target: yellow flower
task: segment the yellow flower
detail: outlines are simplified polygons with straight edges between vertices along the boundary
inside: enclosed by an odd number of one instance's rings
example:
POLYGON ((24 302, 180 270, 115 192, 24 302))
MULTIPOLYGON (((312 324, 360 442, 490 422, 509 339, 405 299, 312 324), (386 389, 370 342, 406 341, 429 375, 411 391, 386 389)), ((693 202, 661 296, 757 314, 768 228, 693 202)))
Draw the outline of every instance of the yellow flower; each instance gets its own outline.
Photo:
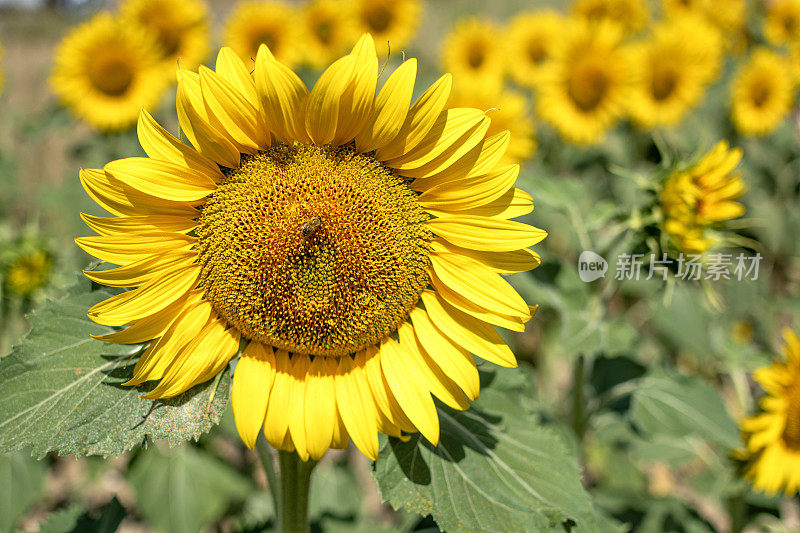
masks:
POLYGON ((736 343, 744 345, 748 344, 752 341, 754 334, 753 324, 749 321, 745 320, 737 320, 732 327, 732 337, 736 343))
POLYGON ((774 131, 789 113, 794 101, 795 76, 786 74, 792 71, 792 67, 788 59, 766 48, 758 48, 752 54, 748 62, 742 65, 736 75, 731 88, 732 98, 731 116, 737 131, 747 135, 765 135, 774 131))
POLYGON ((445 40, 442 53, 442 61, 444 70, 453 73, 455 79, 473 89, 490 92, 499 90, 502 85, 505 66, 503 40, 497 28, 490 23, 472 18, 458 23, 445 40))
POLYGON ((578 20, 568 25, 551 61, 543 69, 542 80, 537 89, 537 110, 542 119, 554 126, 565 139, 578 143, 589 143, 598 142, 624 111, 626 96, 629 92, 632 74, 630 60, 630 52, 622 43, 623 34, 618 25, 608 22, 593 24, 578 20))
POLYGON ((354 25, 356 37, 363 33, 370 33, 374 38, 380 58, 385 57, 390 50, 395 53, 399 53, 403 48, 408 45, 414 36, 420 21, 422 9, 422 0, 350 0, 344 3, 348 6, 347 12, 354 25))
POLYGON ((741 51, 746 45, 745 24, 747 16, 746 0, 662 0, 662 7, 668 18, 685 15, 690 15, 702 17, 709 23, 718 29, 725 37, 729 46, 736 51, 741 51))
POLYGON ((740 175, 731 174, 741 159, 742 153, 740 148, 731 149, 726 141, 721 141, 696 164, 685 170, 677 170, 666 180, 661 193, 661 208, 663 216, 663 229, 680 251, 691 254, 702 254, 721 242, 721 238, 711 230, 714 224, 741 216, 745 211, 743 205, 735 201, 745 193, 745 187, 740 175))
POLYGON ((139 27, 123 23, 106 13, 101 13, 71 31, 58 46, 55 56, 51 85, 62 102, 69 107, 79 116, 97 128, 110 131, 130 127, 136 120, 141 109, 151 110, 157 105, 168 80, 159 61, 157 45, 150 35, 139 27))
POLYGON ((22 296, 28 296, 45 285, 49 277, 52 265, 52 261, 49 255, 42 251, 36 251, 26 254, 22 254, 15 258, 7 268, 5 279, 6 289, 10 292, 22 296))
POLYGON ((180 68, 195 69, 209 55, 209 31, 207 5, 199 0, 125 0, 120 7, 121 18, 126 22, 140 25, 152 33, 158 44, 160 56, 171 74, 180 61, 180 68))
POLYGON ((718 71, 721 54, 721 42, 716 31, 703 32, 708 27, 691 17, 680 17, 665 21, 653 27, 652 35, 648 40, 634 45, 633 52, 632 71, 635 82, 627 101, 629 114, 637 125, 644 128, 676 125, 702 97, 707 83, 718 71), (691 34, 693 39, 686 39, 686 34, 691 34))
POLYGON ((542 67, 550 57, 555 46, 560 37, 564 22, 563 16, 555 11, 545 10, 521 13, 512 20, 506 34, 506 71, 519 84, 533 88, 540 79, 542 67))
POLYGON ((260 44, 266 44, 278 60, 290 67, 295 66, 302 58, 302 43, 298 25, 296 22, 297 14, 291 6, 281 1, 250 1, 237 4, 227 20, 224 32, 226 45, 232 48, 248 65, 252 65, 260 44))
POLYGON ((507 164, 520 163, 530 157, 536 149, 535 130, 534 122, 527 98, 517 92, 507 89, 493 92, 473 90, 466 84, 456 82, 455 86, 448 105, 453 108, 475 108, 485 110, 491 121, 487 134, 488 138, 507 131, 510 135, 510 142, 504 156, 500 161, 507 164))
POLYGON ((340 0, 313 0, 302 9, 300 22, 301 40, 303 44, 304 60, 315 68, 321 68, 329 64, 343 53, 350 44, 354 26, 351 19, 343 9, 340 0))
POLYGON ((500 275, 537 267, 539 256, 528 248, 545 238, 546 232, 510 219, 532 212, 532 198, 514 187, 519 166, 499 163, 510 141, 508 133, 486 136, 491 121, 484 111, 470 108, 447 109, 452 76, 442 76, 411 105, 417 61, 409 58, 389 76, 376 96, 379 61, 372 37, 365 34, 350 54, 331 64, 310 92, 294 72, 277 60, 265 45, 258 50, 254 72, 228 47, 220 50, 216 72, 201 66, 199 74, 180 70, 177 94, 178 120, 193 149, 167 132, 145 112, 140 118, 139 139, 148 157, 114 160, 102 170, 83 170, 80 177, 88 194, 116 218, 83 217, 99 235, 76 240, 89 253, 120 268, 85 273, 92 280, 107 285, 137 287, 91 307, 89 317, 104 325, 129 327, 100 338, 116 343, 151 343, 137 363, 129 385, 159 380, 147 397, 170 397, 217 375, 245 343, 233 377, 232 405, 239 434, 250 448, 261 430, 273 447, 296 451, 302 459, 319 459, 329 447, 345 448, 350 440, 369 457, 377 457, 379 431, 393 436, 418 431, 434 445, 439 439, 439 420, 431 394, 455 409, 467 409, 480 390, 473 354, 503 366, 515 366, 515 357, 492 326, 521 331, 534 312, 500 275))
POLYGON ((800 0, 775 0, 767 4, 767 9, 764 21, 764 31, 766 36, 769 41, 775 44, 791 44, 800 42, 800 0))
POLYGON ((784 350, 784 361, 775 361, 772 365, 757 369, 753 374, 754 379, 760 383, 766 393, 760 403, 761 413, 740 422, 749 458, 746 475, 752 482, 754 487, 771 495, 783 491, 788 497, 796 494, 800 488, 800 340, 794 332, 787 328, 782 332, 786 343, 784 350))
POLYGON ((614 22, 622 26, 625 32, 629 34, 635 33, 643 29, 647 25, 649 18, 649 10, 645 0, 574 0, 571 9, 573 16, 581 17, 591 21, 600 21, 605 20, 614 22))

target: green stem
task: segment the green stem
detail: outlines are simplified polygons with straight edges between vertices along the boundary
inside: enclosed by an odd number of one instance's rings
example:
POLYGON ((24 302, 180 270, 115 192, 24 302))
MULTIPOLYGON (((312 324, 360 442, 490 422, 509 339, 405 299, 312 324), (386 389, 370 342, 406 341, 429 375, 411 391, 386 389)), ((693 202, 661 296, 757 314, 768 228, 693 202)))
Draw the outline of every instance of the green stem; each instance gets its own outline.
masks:
POLYGON ((274 457, 271 449, 262 433, 256 441, 256 450, 265 472, 267 478, 269 489, 277 519, 276 522, 280 521, 280 487, 274 464, 274 457))
POLYGON ((311 460, 303 462, 295 452, 278 451, 280 469, 281 483, 280 510, 279 514, 280 520, 280 532, 285 533, 309 533, 308 509, 311 474, 317 462, 311 460))

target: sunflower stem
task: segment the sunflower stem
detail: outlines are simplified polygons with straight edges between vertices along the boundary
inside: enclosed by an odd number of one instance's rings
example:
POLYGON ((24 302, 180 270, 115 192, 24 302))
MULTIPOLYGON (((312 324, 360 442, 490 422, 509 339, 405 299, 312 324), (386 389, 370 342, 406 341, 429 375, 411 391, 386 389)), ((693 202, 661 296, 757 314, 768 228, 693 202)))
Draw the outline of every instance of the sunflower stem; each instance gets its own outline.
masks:
POLYGON ((280 496, 281 488, 279 484, 278 477, 275 468, 272 450, 263 435, 262 433, 256 441, 256 450, 267 477, 268 486, 273 503, 273 507, 277 517, 276 522, 280 521, 280 496))
POLYGON ((294 452, 278 451, 281 482, 280 506, 279 515, 280 529, 281 533, 308 533, 309 529, 308 510, 310 484, 312 471, 316 465, 315 461, 310 460, 305 462, 294 452))

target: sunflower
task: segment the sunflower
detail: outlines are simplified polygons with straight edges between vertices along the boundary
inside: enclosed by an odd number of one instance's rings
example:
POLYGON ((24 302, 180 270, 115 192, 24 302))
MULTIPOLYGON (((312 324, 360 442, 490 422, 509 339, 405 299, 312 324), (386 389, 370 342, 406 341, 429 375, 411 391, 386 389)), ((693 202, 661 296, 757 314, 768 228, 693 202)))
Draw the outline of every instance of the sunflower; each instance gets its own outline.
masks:
POLYGON ((679 122, 690 108, 702 98, 707 83, 718 71, 720 53, 720 41, 713 39, 717 32, 704 33, 702 25, 694 26, 695 18, 682 17, 662 22, 653 27, 650 39, 634 45, 632 67, 635 81, 628 99, 628 112, 635 123, 641 127, 673 126, 679 122), (687 31, 694 36, 691 40, 686 39, 687 31))
POLYGON ((295 66, 302 58, 301 38, 296 20, 297 13, 290 5, 279 1, 251 1, 239 3, 229 16, 225 25, 224 36, 225 44, 238 53, 240 57, 251 65, 261 44, 266 44, 278 60, 290 67, 295 66))
POLYGON ((571 9, 572 15, 592 21, 608 20, 620 24, 626 33, 630 34, 635 33, 645 28, 649 19, 649 10, 645 0, 574 0, 571 9))
POLYGON ((538 115, 555 127, 564 138, 577 143, 591 143, 599 141, 607 130, 622 113, 625 107, 625 98, 629 90, 632 78, 630 50, 622 44, 623 33, 618 25, 608 22, 593 24, 578 20, 569 24, 549 64, 544 67, 541 83, 537 86, 538 102, 538 115))
POLYGON ((539 11, 521 13, 512 20, 506 34, 506 70, 515 81, 521 85, 533 88, 540 79, 542 67, 550 57, 559 38, 564 24, 564 17, 555 11, 543 10, 539 11))
POLYGON ((535 127, 528 101, 523 95, 509 89, 504 89, 495 92, 471 90, 468 85, 456 83, 449 102, 449 107, 486 109, 491 122, 486 136, 493 136, 507 131, 510 136, 510 142, 501 162, 508 164, 519 163, 529 158, 536 150, 535 127))
POLYGON ((43 250, 33 250, 29 252, 17 255, 6 268, 5 277, 5 288, 8 292, 25 297, 29 296, 46 284, 49 278, 52 267, 52 257, 43 250))
POLYGON ((316 68, 321 68, 327 65, 340 56, 348 47, 353 31, 352 19, 346 15, 342 8, 342 4, 336 0, 313 0, 304 7, 301 12, 300 28, 305 62, 316 68))
POLYGON ((108 131, 127 128, 136 122, 140 110, 155 108, 168 81, 160 62, 157 45, 150 35, 139 27, 127 24, 106 13, 101 13, 71 31, 58 46, 55 56, 51 85, 62 102, 73 110, 77 115, 96 127, 108 131))
POLYGON ((208 10, 206 4, 199 0, 125 0, 120 7, 121 16, 124 21, 140 25, 153 34, 158 44, 160 56, 171 73, 179 61, 181 68, 195 69, 209 54, 209 37, 208 10))
POLYGON ((479 379, 472 353, 502 366, 515 366, 515 357, 492 326, 521 331, 534 312, 499 274, 529 270, 539 264, 539 256, 528 248, 546 237, 544 231, 509 219, 532 212, 532 198, 514 186, 519 167, 500 163, 509 142, 509 134, 486 135, 491 122, 483 110, 447 107, 452 76, 442 76, 410 106, 416 75, 416 59, 405 60, 375 94, 380 65, 373 39, 367 33, 350 53, 331 64, 310 92, 297 75, 261 45, 253 74, 235 52, 223 47, 213 70, 179 71, 177 107, 181 129, 194 148, 184 145, 143 112, 139 124, 139 139, 148 157, 115 160, 100 170, 82 170, 80 178, 88 194, 116 218, 83 217, 100 236, 77 239, 84 251, 120 267, 85 274, 102 285, 137 287, 91 307, 88 315, 99 324, 130 327, 100 338, 116 343, 149 343, 127 384, 160 381, 146 397, 171 397, 219 373, 244 344, 233 378, 232 405, 238 430, 245 444, 252 448, 261 429, 276 448, 296 451, 303 460, 320 458, 329 447, 345 447, 351 439, 369 458, 378 455, 378 432, 396 436, 418 431, 434 445, 439 437, 439 421, 431 393, 452 408, 465 409, 478 394, 479 379))
POLYGON ((794 332, 787 328, 782 332, 786 344, 784 351, 784 360, 775 362, 769 366, 757 369, 753 375, 767 393, 760 402, 761 413, 740 422, 749 457, 746 474, 756 488, 769 494, 774 494, 783 491, 788 497, 796 494, 800 488, 800 340, 794 332))
POLYGON ((408 44, 414 36, 420 21, 422 9, 422 0, 353 0, 345 3, 349 6, 347 13, 353 24, 356 36, 365 33, 370 33, 374 38, 378 51, 379 56, 384 57, 391 50, 399 51, 408 44))
POLYGON ((692 15, 701 17, 720 31, 726 39, 729 46, 735 50, 741 50, 746 44, 745 26, 747 15, 746 0, 726 0, 722 1, 712 0, 662 0, 662 9, 669 18, 686 15, 692 15))
POLYGON ((505 52, 502 39, 499 31, 493 24, 473 18, 460 21, 445 39, 442 54, 442 62, 445 71, 452 72, 456 79, 475 90, 492 92, 501 89, 505 67, 505 52))
POLYGON ((765 35, 769 41, 775 44, 791 44, 800 42, 800 0, 776 0, 767 4, 767 9, 764 21, 764 31, 765 35))
POLYGON ((731 114, 734 125, 739 132, 748 135, 765 135, 774 131, 790 112, 794 99, 795 77, 785 75, 792 70, 789 59, 766 48, 758 48, 752 54, 748 62, 742 65, 737 73, 732 85, 731 114))
POLYGON ((744 206, 736 201, 745 193, 745 187, 740 175, 732 173, 742 158, 742 152, 740 148, 731 149, 726 141, 721 141, 696 164, 684 170, 675 170, 666 181, 661 192, 661 209, 663 216, 662 226, 665 232, 680 251, 691 254, 702 254, 712 247, 721 242, 721 238, 711 230, 715 224, 741 216, 744 212, 744 206))

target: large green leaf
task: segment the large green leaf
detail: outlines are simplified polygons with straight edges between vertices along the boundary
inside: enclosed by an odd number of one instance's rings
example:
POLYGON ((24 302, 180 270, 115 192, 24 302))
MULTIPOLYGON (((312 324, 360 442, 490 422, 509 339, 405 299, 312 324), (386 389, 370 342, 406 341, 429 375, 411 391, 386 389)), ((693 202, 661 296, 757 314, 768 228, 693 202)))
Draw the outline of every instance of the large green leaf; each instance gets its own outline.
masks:
POLYGON ((733 450, 740 445, 739 434, 736 424, 729 415, 719 395, 707 384, 699 378, 682 375, 674 371, 656 370, 639 385, 633 395, 632 416, 634 423, 646 433, 651 435, 662 434, 678 437, 697 435, 711 442, 733 450))
POLYGON ((532 413, 520 408, 520 404, 511 392, 487 388, 482 391, 480 399, 468 411, 460 412, 444 407, 439 409, 441 432, 439 444, 435 447, 416 434, 406 442, 392 438, 387 440, 373 469, 384 499, 397 508, 404 508, 424 515, 431 514, 442 529, 449 531, 528 531, 563 530, 564 524, 575 523, 578 531, 599 531, 607 525, 595 513, 588 495, 582 487, 580 470, 575 460, 555 433, 541 426, 532 413))
POLYGON ((50 451, 57 451, 61 454, 119 454, 142 442, 146 435, 156 439, 167 438, 173 443, 196 438, 218 422, 229 399, 230 375, 226 370, 219 380, 202 384, 177 397, 162 401, 139 398, 144 390, 121 385, 131 376, 138 356, 138 348, 101 342, 89 336, 107 333, 112 330, 94 323, 86 317, 86 309, 111 295, 103 291, 90 291, 87 284, 79 284, 69 295, 29 315, 32 329, 25 339, 0 361, 0 453, 29 448, 38 457, 50 451))
POLYGON ((140 454, 129 470, 128 479, 136 493, 137 505, 149 524, 158 529, 171 533, 196 533, 205 525, 219 519, 234 501, 243 502, 248 494, 256 490, 250 481, 209 453, 191 446, 186 445, 163 451, 155 447, 140 454))
POLYGON ((20 453, 4 455, 0 455, 0 532, 14 530, 14 525, 17 520, 40 495, 45 476, 45 464, 20 453))

